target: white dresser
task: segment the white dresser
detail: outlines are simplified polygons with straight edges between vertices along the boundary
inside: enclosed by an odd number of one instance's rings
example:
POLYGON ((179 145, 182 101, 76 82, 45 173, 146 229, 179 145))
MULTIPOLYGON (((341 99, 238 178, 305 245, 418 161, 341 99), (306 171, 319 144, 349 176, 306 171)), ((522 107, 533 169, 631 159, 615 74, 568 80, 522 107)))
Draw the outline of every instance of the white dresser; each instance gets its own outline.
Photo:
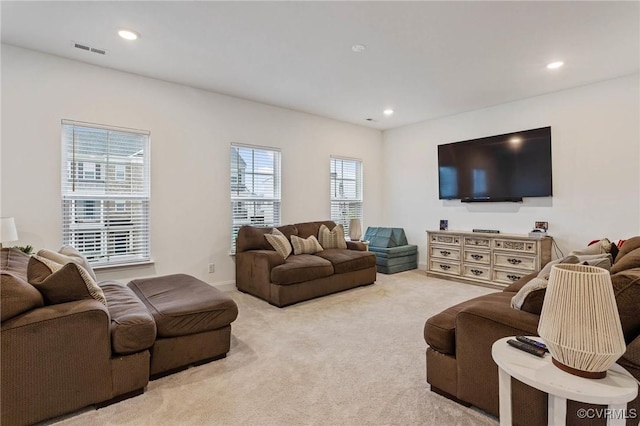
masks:
POLYGON ((427 274, 435 276, 453 278, 470 282, 506 286, 539 269, 551 260, 552 237, 537 238, 516 234, 502 234, 456 231, 427 231, 428 236, 427 249, 427 274))

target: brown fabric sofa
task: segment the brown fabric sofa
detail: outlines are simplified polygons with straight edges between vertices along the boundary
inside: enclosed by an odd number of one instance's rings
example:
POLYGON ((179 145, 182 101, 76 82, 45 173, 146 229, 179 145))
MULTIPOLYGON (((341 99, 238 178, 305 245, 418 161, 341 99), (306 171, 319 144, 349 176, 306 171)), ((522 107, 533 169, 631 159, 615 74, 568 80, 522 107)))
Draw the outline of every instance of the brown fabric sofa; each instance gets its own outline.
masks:
POLYGON ((187 275, 179 274, 131 281, 128 286, 112 281, 98 283, 106 300, 106 305, 95 299, 88 298, 62 303, 48 303, 39 290, 28 282, 28 266, 30 257, 15 249, 2 249, 0 258, 1 286, 1 348, 0 371, 1 378, 0 423, 4 426, 31 424, 65 414, 90 405, 103 406, 142 393, 150 378, 161 377, 192 365, 224 357, 230 348, 231 323, 237 318, 238 309, 232 298, 207 284, 187 275))
POLYGON ((1 249, 1 273, 2 320, 0 336, 2 354, 0 363, 1 385, 1 422, 3 426, 30 424, 71 412, 89 405, 122 399, 142 393, 149 379, 149 347, 153 344, 156 333, 155 323, 145 307, 126 286, 113 282, 101 283, 109 308, 93 298, 45 306, 42 294, 27 282, 27 265, 30 257, 15 249, 1 249))
MULTIPOLYGON (((539 312, 529 312, 515 309, 510 306, 511 299, 521 287, 535 277, 535 272, 501 291, 478 297, 451 307, 427 320, 424 329, 424 338, 429 346, 426 351, 427 379, 432 391, 467 405, 473 405, 495 416, 499 416, 498 372, 491 356, 491 345, 500 338, 518 335, 537 335, 539 312)), ((634 237, 623 244, 611 270, 612 281, 628 350, 618 362, 640 381, 640 237, 634 237)), ((512 378, 513 425, 547 425, 547 395, 512 378)), ((567 412, 567 425, 606 425, 606 419, 580 419, 577 415, 578 408, 608 408, 568 401, 567 412)), ((628 404, 629 413, 636 413, 640 417, 640 396, 628 404)), ((627 426, 639 424, 637 418, 627 420, 627 426)))
MULTIPOLYGON (((236 242, 236 285, 239 290, 263 299, 276 306, 281 307, 329 294, 373 283, 376 278, 376 256, 366 250, 366 246, 359 242, 347 242, 347 249, 327 249, 314 254, 292 254, 285 259, 273 249, 264 236, 273 230, 269 227, 244 226, 240 228, 236 242)), ((289 240, 292 234, 302 238, 307 238, 312 235, 317 237, 322 224, 333 230, 336 224, 331 221, 301 223, 277 227, 289 240)))

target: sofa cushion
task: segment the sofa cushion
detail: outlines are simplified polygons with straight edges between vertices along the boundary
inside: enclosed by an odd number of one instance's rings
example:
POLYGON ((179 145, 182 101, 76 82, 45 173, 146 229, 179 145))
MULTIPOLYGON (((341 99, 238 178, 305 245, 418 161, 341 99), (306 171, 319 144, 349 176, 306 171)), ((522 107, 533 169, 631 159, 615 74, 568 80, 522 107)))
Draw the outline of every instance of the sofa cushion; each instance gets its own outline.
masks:
POLYGON ((297 236, 302 238, 306 238, 310 236, 318 237, 319 229, 322 224, 323 224, 330 229, 333 229, 336 225, 336 223, 332 221, 322 221, 318 222, 312 222, 298 223, 294 225, 298 231, 297 236))
MULTIPOLYGON (((269 244, 264 235, 271 232, 273 228, 269 227, 256 227, 247 225, 240 228, 236 242, 236 251, 241 252, 251 250, 273 250, 273 247, 269 244)), ((291 225, 287 225, 276 228, 281 232, 289 239, 291 235, 297 235, 298 232, 295 226, 291 225)))
POLYGON ((72 262, 62 265, 45 258, 40 257, 36 255, 30 258, 27 270, 27 274, 28 282, 34 286, 44 297, 46 304, 56 304, 79 300, 92 298, 98 300, 106 306, 107 304, 103 291, 95 282, 84 268, 72 262))
POLYGON ((455 338, 456 318, 459 312, 468 307, 476 303, 493 302, 503 303, 508 305, 512 296, 511 292, 498 292, 481 296, 458 304, 448 308, 428 319, 425 325, 424 332, 424 338, 431 348, 441 353, 455 355, 455 338))
POLYGON ((148 308, 155 321, 158 337, 170 337, 183 336, 217 329, 227 326, 237 318, 238 312, 236 303, 230 296, 194 277, 184 274, 176 274, 158 277, 132 280, 128 285, 148 308))
POLYGON ((27 269, 30 256, 15 248, 2 248, 0 251, 0 270, 4 272, 8 272, 27 280, 27 269))
POLYGON ((284 264, 274 267, 271 271, 271 283, 281 285, 289 285, 312 280, 329 276, 335 272, 331 262, 316 255, 302 254, 300 255, 291 255, 286 259, 284 264))
POLYGON ((121 283, 113 281, 106 281, 99 284, 105 295, 111 320, 110 331, 113 352, 120 354, 128 354, 144 350, 152 346, 156 337, 156 324, 149 311, 141 300, 135 295, 131 289, 121 283))
POLYGON ((320 225, 318 237, 319 242, 324 249, 336 248, 341 249, 347 249, 347 245, 344 236, 344 228, 340 225, 336 225, 331 231, 327 226, 323 224, 320 225))
POLYGON ((640 315, 638 315, 638 308, 640 305, 640 268, 634 268, 625 270, 621 272, 611 275, 611 278, 624 336, 627 343, 640 334, 640 315))
POLYGON ((291 238, 293 249, 295 255, 306 254, 313 254, 322 251, 323 249, 315 236, 310 236, 306 238, 301 238, 297 236, 293 235, 291 238))
POLYGON ((376 257, 374 253, 365 251, 357 251, 345 249, 332 248, 324 250, 315 254, 316 255, 331 262, 335 273, 338 274, 365 269, 376 266, 376 257))
POLYGON ((622 259, 625 255, 638 248, 640 248, 640 236, 636 236, 627 240, 619 247, 619 251, 616 257, 615 261, 617 262, 622 259))
POLYGON ((639 247, 625 254, 622 258, 615 262, 611 269, 611 273, 615 274, 629 269, 640 268, 640 247, 639 247))
POLYGON ((275 251, 279 254, 285 259, 291 254, 292 250, 291 244, 285 235, 280 231, 276 228, 274 228, 271 233, 264 234, 264 236, 275 251))
POLYGON ((44 302, 43 298, 39 291, 18 274, 14 272, 8 272, 2 271, 1 276, 0 297, 1 301, 0 310, 1 322, 27 311, 43 306, 44 302))
POLYGON ((71 262, 75 263, 82 267, 87 271, 94 281, 97 280, 95 273, 85 256, 73 247, 68 245, 60 248, 61 249, 57 252, 47 249, 42 249, 38 251, 37 256, 44 257, 60 264, 65 264, 71 262))

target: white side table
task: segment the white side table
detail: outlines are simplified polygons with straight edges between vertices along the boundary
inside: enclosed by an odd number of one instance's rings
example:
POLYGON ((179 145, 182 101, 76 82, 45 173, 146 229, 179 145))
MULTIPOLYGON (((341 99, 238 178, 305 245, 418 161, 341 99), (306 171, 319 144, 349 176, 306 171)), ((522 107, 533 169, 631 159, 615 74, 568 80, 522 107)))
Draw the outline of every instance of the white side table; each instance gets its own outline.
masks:
MULTIPOLYGON (((616 363, 607 373, 606 379, 587 379, 569 374, 554 366, 551 362, 551 354, 546 354, 542 359, 508 345, 506 341, 516 337, 507 337, 496 341, 492 347, 492 357, 498 366, 499 374, 500 426, 512 425, 511 394, 511 377, 548 394, 548 424, 556 426, 566 424, 566 399, 593 404, 607 405, 610 410, 607 424, 613 426, 624 426, 626 421, 621 413, 625 412, 627 403, 635 398, 638 393, 638 383, 632 375, 616 363)), ((584 416, 599 414, 585 411, 584 416)), ((540 341, 538 337, 529 337, 540 341)))

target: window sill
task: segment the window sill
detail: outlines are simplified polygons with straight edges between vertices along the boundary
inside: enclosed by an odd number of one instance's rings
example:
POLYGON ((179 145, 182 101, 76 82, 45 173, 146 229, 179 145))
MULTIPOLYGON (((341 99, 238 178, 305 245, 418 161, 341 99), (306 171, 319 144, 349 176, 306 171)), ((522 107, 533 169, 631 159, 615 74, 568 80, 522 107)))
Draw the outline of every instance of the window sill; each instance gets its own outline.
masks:
POLYGON ((118 264, 108 265, 90 266, 95 270, 100 271, 105 270, 131 268, 145 266, 153 265, 155 263, 152 259, 147 261, 141 262, 124 263, 118 264))

